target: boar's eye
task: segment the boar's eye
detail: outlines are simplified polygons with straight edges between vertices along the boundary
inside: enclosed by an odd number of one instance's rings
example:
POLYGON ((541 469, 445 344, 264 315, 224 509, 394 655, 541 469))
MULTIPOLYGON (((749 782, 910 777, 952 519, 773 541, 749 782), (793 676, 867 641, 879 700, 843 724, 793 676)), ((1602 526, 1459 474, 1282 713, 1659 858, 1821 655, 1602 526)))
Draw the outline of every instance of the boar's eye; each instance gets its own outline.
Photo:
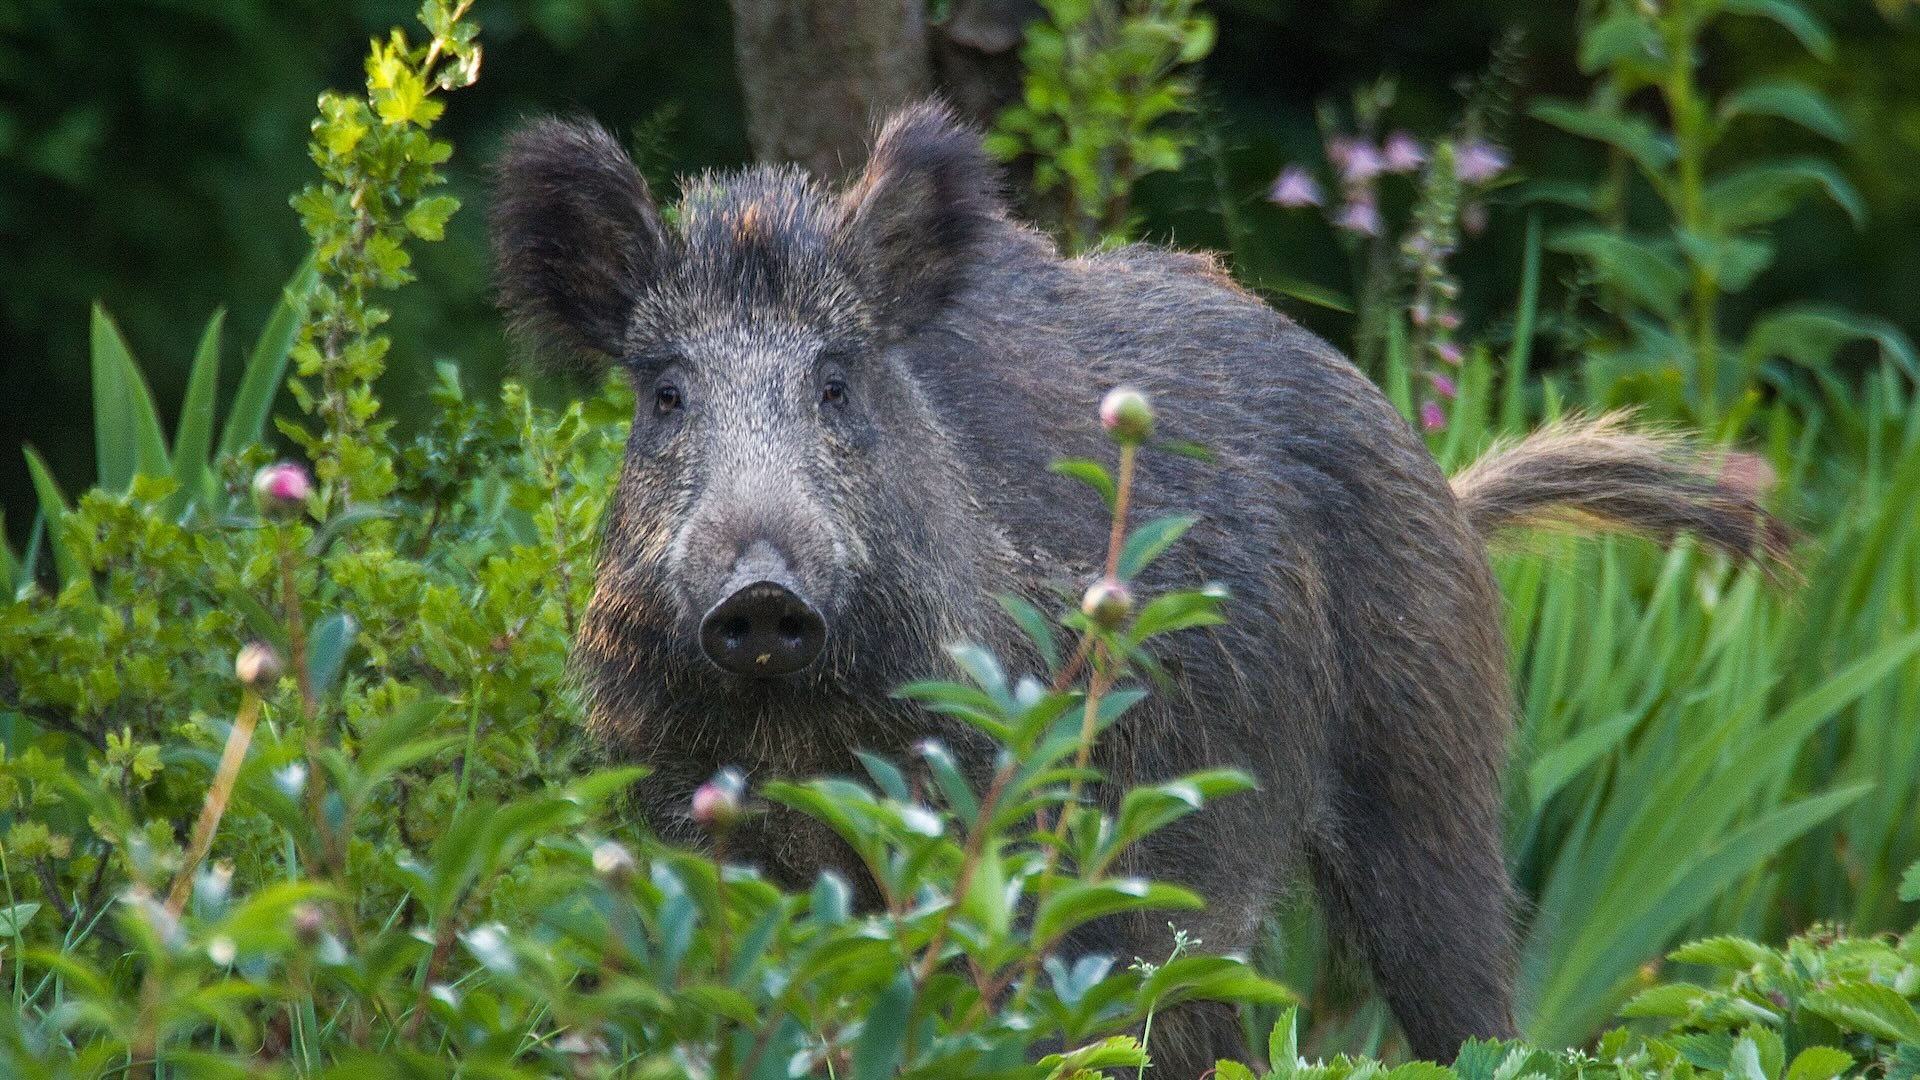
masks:
POLYGON ((656 414, 663 416, 681 409, 683 401, 681 392, 675 385, 663 383, 656 388, 655 395, 656 414))
POLYGON ((848 389, 844 381, 835 378, 825 381, 821 393, 821 403, 828 405, 839 405, 844 403, 847 397, 848 389))

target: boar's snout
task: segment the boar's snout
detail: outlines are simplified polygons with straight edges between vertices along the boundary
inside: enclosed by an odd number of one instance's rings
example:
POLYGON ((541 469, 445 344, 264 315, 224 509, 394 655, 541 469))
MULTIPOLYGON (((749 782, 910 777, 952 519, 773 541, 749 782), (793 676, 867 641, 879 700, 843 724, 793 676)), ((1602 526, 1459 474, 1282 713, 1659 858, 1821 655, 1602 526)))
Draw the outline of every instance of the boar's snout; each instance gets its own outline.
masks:
POLYGON ((819 654, 826 640, 826 623, 818 611, 805 599, 784 559, 767 543, 756 543, 737 560, 719 601, 703 617, 700 629, 700 645, 709 659, 722 670, 735 675, 761 677, 788 675, 806 668, 819 654))

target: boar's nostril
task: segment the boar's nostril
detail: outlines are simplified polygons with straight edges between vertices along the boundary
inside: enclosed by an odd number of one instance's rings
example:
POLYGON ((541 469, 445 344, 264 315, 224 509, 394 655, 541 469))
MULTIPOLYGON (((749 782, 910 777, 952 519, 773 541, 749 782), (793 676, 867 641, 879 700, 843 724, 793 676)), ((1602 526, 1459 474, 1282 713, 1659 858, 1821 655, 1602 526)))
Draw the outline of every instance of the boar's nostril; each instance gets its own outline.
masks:
POLYGON ((783 583, 761 579, 742 586, 720 601, 703 619, 700 634, 702 649, 715 665, 732 674, 759 677, 790 674, 806 668, 820 652, 826 637, 825 621, 804 599, 783 583))

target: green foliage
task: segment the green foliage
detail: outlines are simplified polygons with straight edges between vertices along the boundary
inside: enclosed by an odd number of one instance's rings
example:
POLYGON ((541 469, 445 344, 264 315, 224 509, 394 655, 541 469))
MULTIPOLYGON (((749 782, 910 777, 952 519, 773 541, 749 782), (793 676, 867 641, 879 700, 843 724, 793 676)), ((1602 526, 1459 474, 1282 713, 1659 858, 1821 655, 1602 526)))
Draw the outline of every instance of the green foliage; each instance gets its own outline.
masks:
POLYGON ((1173 123, 1190 108, 1194 85, 1189 68, 1212 51, 1216 27, 1211 17, 1197 13, 1198 0, 1040 0, 1047 17, 1029 25, 1020 55, 1024 71, 1024 97, 1000 115, 986 146, 1004 161, 1031 154, 1035 195, 1053 200, 1061 238, 1070 251, 1083 251, 1134 232, 1132 197, 1139 180, 1150 173, 1180 169, 1192 145, 1192 137, 1173 123))
POLYGON ((1757 400, 1759 381, 1792 377, 1768 367, 1773 360, 1816 369, 1828 367, 1841 346, 1860 340, 1873 344, 1912 374, 1920 375, 1912 343, 1892 325, 1829 305, 1802 306, 1761 316, 1739 334, 1726 325, 1721 300, 1747 290, 1776 259, 1776 244, 1768 229, 1810 197, 1821 197, 1842 209, 1857 229, 1865 224, 1865 201, 1833 162, 1818 154, 1734 160, 1731 139, 1750 120, 1794 125, 1832 142, 1846 143, 1854 135, 1831 102, 1811 83, 1780 78, 1746 82, 1713 99, 1701 84, 1698 67, 1710 33, 1731 15, 1772 21, 1820 61, 1830 59, 1833 43, 1824 26, 1797 0, 1683 0, 1659 5, 1610 0, 1594 7, 1581 36, 1581 70, 1601 78, 1585 103, 1542 100, 1530 110, 1537 119, 1607 146, 1616 166, 1591 189, 1554 189, 1554 197, 1589 210, 1596 222, 1556 231, 1548 247, 1581 260, 1618 329, 1588 343, 1596 358, 1585 374, 1599 403, 1651 396, 1675 415, 1735 430, 1757 400), (1656 219, 1635 212, 1636 194, 1650 192, 1661 211, 1656 219), (1656 99, 1671 131, 1634 106, 1656 99))
POLYGON ((418 14, 427 38, 415 45, 397 28, 386 42, 376 41, 367 60, 365 98, 329 92, 321 96, 310 151, 323 176, 291 200, 314 244, 319 281, 293 356, 299 379, 290 384, 302 411, 318 418, 319 431, 282 420, 280 429, 313 458, 322 487, 322 511, 334 502, 377 502, 392 490, 395 480, 383 451, 392 422, 378 420, 372 384, 383 373, 390 340, 378 330, 389 314, 370 302, 373 291, 394 288, 413 279, 406 239, 439 241, 460 200, 430 191, 446 182, 437 168, 451 155, 451 146, 428 135, 445 106, 436 94, 472 84, 477 79, 481 57, 474 24, 461 21, 473 0, 424 0, 418 14))

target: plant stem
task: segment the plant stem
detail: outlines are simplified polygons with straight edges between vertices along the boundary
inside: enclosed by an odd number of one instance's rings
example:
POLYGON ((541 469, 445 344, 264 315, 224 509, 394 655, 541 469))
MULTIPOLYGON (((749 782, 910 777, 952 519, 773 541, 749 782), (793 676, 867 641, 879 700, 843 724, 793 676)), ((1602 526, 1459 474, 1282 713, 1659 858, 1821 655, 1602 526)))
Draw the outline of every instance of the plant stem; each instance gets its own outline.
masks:
POLYGON ((228 737, 213 780, 194 831, 187 858, 179 868, 171 887, 166 905, 168 913, 177 918, 183 911, 190 894, 193 875, 210 850, 214 836, 234 787, 260 712, 260 698, 250 687, 245 690, 241 707, 228 737))

